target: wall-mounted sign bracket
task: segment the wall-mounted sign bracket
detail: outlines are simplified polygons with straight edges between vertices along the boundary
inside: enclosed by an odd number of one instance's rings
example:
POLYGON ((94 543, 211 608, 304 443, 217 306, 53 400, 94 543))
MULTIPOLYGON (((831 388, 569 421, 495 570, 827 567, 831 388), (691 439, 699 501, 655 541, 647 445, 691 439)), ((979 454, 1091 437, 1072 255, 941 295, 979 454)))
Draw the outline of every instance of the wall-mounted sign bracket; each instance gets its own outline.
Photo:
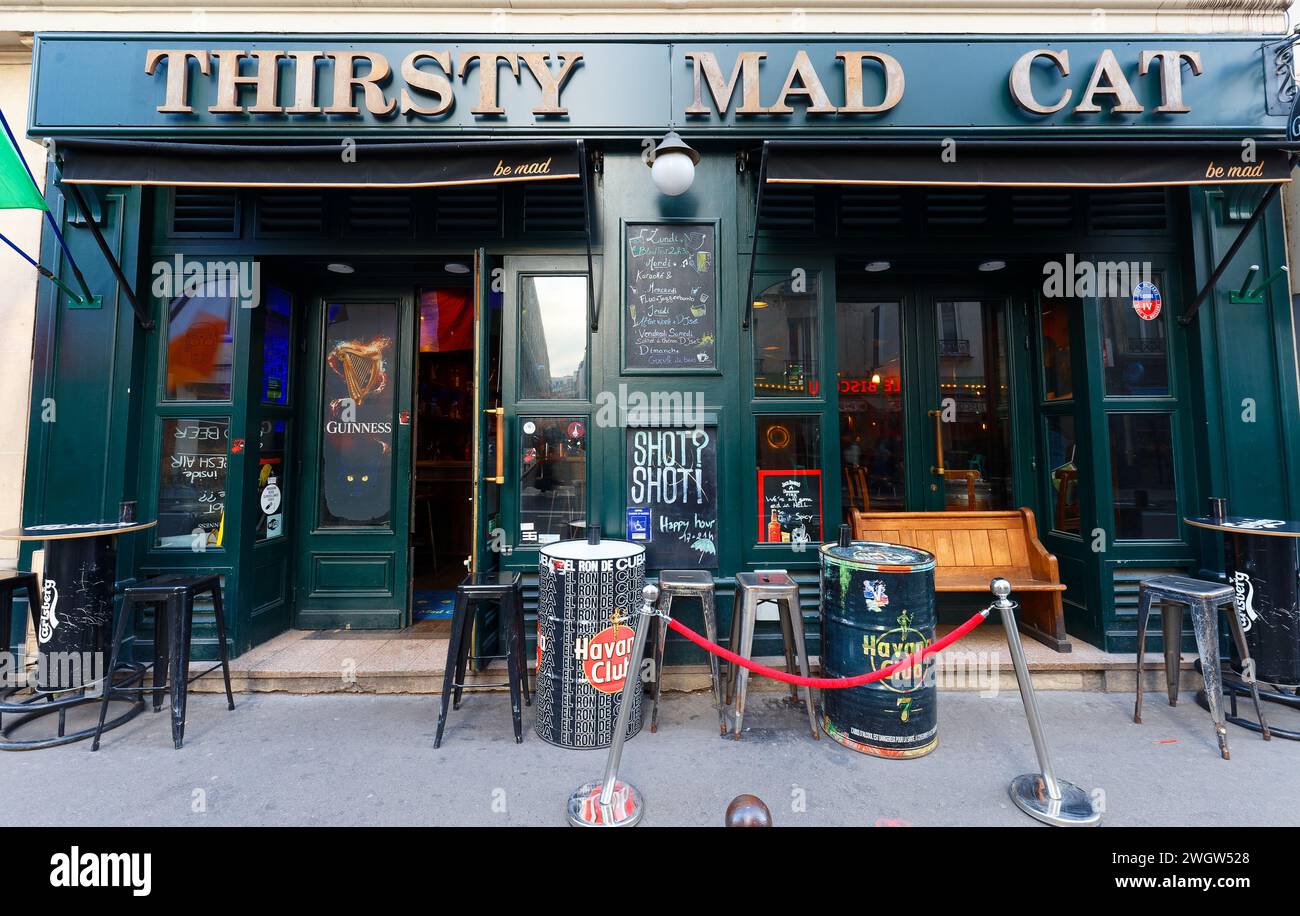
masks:
POLYGON ((1233 304, 1263 304, 1265 291, 1279 280, 1285 278, 1288 274, 1288 266, 1282 265, 1260 284, 1252 289, 1251 284, 1259 269, 1259 265, 1251 265, 1239 289, 1229 294, 1229 301, 1233 304))
POLYGON ((132 306, 137 322, 142 329, 147 331, 153 329, 154 323, 138 298, 132 284, 126 277, 116 256, 104 237, 96 221, 88 216, 93 212, 77 184, 61 183, 61 187, 67 189, 79 210, 88 217, 85 221, 85 228, 89 229, 106 261, 132 306))

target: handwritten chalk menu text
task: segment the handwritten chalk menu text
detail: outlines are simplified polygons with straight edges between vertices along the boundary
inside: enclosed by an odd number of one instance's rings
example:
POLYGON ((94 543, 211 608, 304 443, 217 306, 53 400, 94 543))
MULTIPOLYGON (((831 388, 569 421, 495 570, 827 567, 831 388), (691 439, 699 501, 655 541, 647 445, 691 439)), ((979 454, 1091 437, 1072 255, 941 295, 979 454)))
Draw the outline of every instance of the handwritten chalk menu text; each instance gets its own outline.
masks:
POLYGON ((763 543, 782 542, 819 543, 822 538, 821 470, 800 469, 796 470, 759 470, 758 475, 758 523, 759 541, 763 543))
POLYGON ((717 438, 716 426, 685 429, 629 428, 626 433, 627 505, 629 510, 643 509, 649 511, 647 562, 653 568, 691 568, 712 569, 718 567, 717 438))
POLYGON ((225 501, 229 446, 229 420, 225 418, 195 419, 170 418, 163 421, 157 533, 159 546, 202 550, 221 546, 225 501))
POLYGON ((629 223, 625 225, 624 367, 633 370, 714 370, 717 365, 717 284, 716 227, 712 224, 679 224, 629 223))

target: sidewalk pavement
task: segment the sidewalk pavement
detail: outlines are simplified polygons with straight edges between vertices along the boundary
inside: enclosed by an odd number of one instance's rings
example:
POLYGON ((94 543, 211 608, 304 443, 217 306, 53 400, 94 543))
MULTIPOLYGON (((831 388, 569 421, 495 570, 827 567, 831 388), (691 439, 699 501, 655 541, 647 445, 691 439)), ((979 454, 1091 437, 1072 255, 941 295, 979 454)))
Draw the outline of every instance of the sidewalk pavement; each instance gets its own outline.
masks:
MULTIPOLYGON (((5 825, 562 825, 564 803, 575 787, 602 774, 606 753, 552 748, 533 733, 531 709, 525 709, 524 743, 513 744, 507 698, 501 693, 467 694, 460 711, 451 712, 441 750, 432 749, 439 700, 416 696, 243 694, 232 713, 216 695, 191 694, 185 747, 172 750, 167 714, 148 712, 106 736, 98 754, 86 742, 38 752, 0 753, 0 821, 5 825)), ((775 691, 752 694, 743 741, 720 738, 708 693, 665 694, 657 735, 645 730, 624 749, 622 775, 641 789, 648 805, 644 825, 720 825, 730 798, 749 791, 768 803, 777 826, 1037 825, 1009 801, 1006 788, 1013 776, 1036 768, 1018 693, 1004 691, 989 698, 966 692, 940 694, 938 750, 916 760, 877 760, 808 734, 806 714, 775 691)), ((1142 726, 1131 723, 1132 695, 1044 691, 1039 698, 1059 777, 1105 792, 1104 825, 1295 825, 1300 823, 1300 745, 1228 726, 1232 760, 1220 759, 1209 717, 1188 693, 1171 709, 1162 694, 1147 695, 1142 726)), ((1275 724, 1297 729, 1300 715, 1269 705, 1275 724)))

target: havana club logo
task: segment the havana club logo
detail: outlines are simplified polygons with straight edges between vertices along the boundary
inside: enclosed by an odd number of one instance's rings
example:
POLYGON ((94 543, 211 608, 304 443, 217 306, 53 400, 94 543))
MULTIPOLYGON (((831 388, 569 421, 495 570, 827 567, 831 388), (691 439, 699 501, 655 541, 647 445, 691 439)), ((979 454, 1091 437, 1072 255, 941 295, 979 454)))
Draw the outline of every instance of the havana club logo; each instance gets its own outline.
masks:
POLYGON ((584 676, 588 683, 599 692, 610 694, 622 692, 628 672, 632 645, 635 634, 633 629, 620 622, 620 613, 616 610, 612 624, 592 637, 576 640, 574 650, 575 658, 582 662, 584 676))

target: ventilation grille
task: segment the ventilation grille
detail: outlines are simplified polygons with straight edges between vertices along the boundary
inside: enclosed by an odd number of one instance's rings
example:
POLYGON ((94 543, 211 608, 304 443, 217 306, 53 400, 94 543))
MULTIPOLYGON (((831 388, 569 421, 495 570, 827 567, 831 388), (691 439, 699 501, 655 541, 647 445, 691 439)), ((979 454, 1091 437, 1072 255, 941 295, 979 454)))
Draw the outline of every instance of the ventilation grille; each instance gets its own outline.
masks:
POLYGON ((501 196, 498 189, 490 187, 466 187, 441 190, 436 194, 434 206, 434 228, 437 233, 465 233, 479 235, 495 235, 501 232, 501 196))
POLYGON ((414 230, 414 208, 411 195, 404 192, 365 191, 350 193, 346 198, 343 219, 343 230, 346 237, 411 237, 414 230))
POLYGON ((813 190, 768 186, 763 193, 763 210, 761 216, 761 225, 763 229, 778 232, 814 232, 817 226, 816 211, 816 198, 813 190))
POLYGON ((1036 229, 1068 229, 1073 225, 1075 217, 1075 197, 1070 191, 1012 191, 1009 198, 1009 216, 1012 226, 1019 228, 1036 229))
POLYGON ((526 233, 583 233, 586 228, 581 181, 548 181, 532 184, 523 191, 523 228, 526 233))
POLYGON ((324 194, 313 191, 285 191, 261 194, 257 200, 257 235, 262 236, 282 236, 317 237, 323 234, 327 225, 324 194))
POLYGON ((839 197, 838 224, 841 232, 856 233, 868 232, 900 226, 904 223, 905 210, 903 194, 897 191, 874 190, 870 191, 846 191, 839 197))
POLYGON ((198 234, 220 236, 235 236, 238 231, 238 193, 232 190, 220 190, 177 188, 173 192, 172 200, 170 234, 175 235, 189 235, 198 234))
POLYGON ((953 230, 981 228, 989 222, 989 204, 988 195, 981 191, 940 190, 928 192, 925 198, 925 221, 927 229, 953 230))
POLYGON ((1090 232, 1137 231, 1164 231, 1168 224, 1168 200, 1164 188, 1142 189, 1098 190, 1090 194, 1088 222, 1090 232))

